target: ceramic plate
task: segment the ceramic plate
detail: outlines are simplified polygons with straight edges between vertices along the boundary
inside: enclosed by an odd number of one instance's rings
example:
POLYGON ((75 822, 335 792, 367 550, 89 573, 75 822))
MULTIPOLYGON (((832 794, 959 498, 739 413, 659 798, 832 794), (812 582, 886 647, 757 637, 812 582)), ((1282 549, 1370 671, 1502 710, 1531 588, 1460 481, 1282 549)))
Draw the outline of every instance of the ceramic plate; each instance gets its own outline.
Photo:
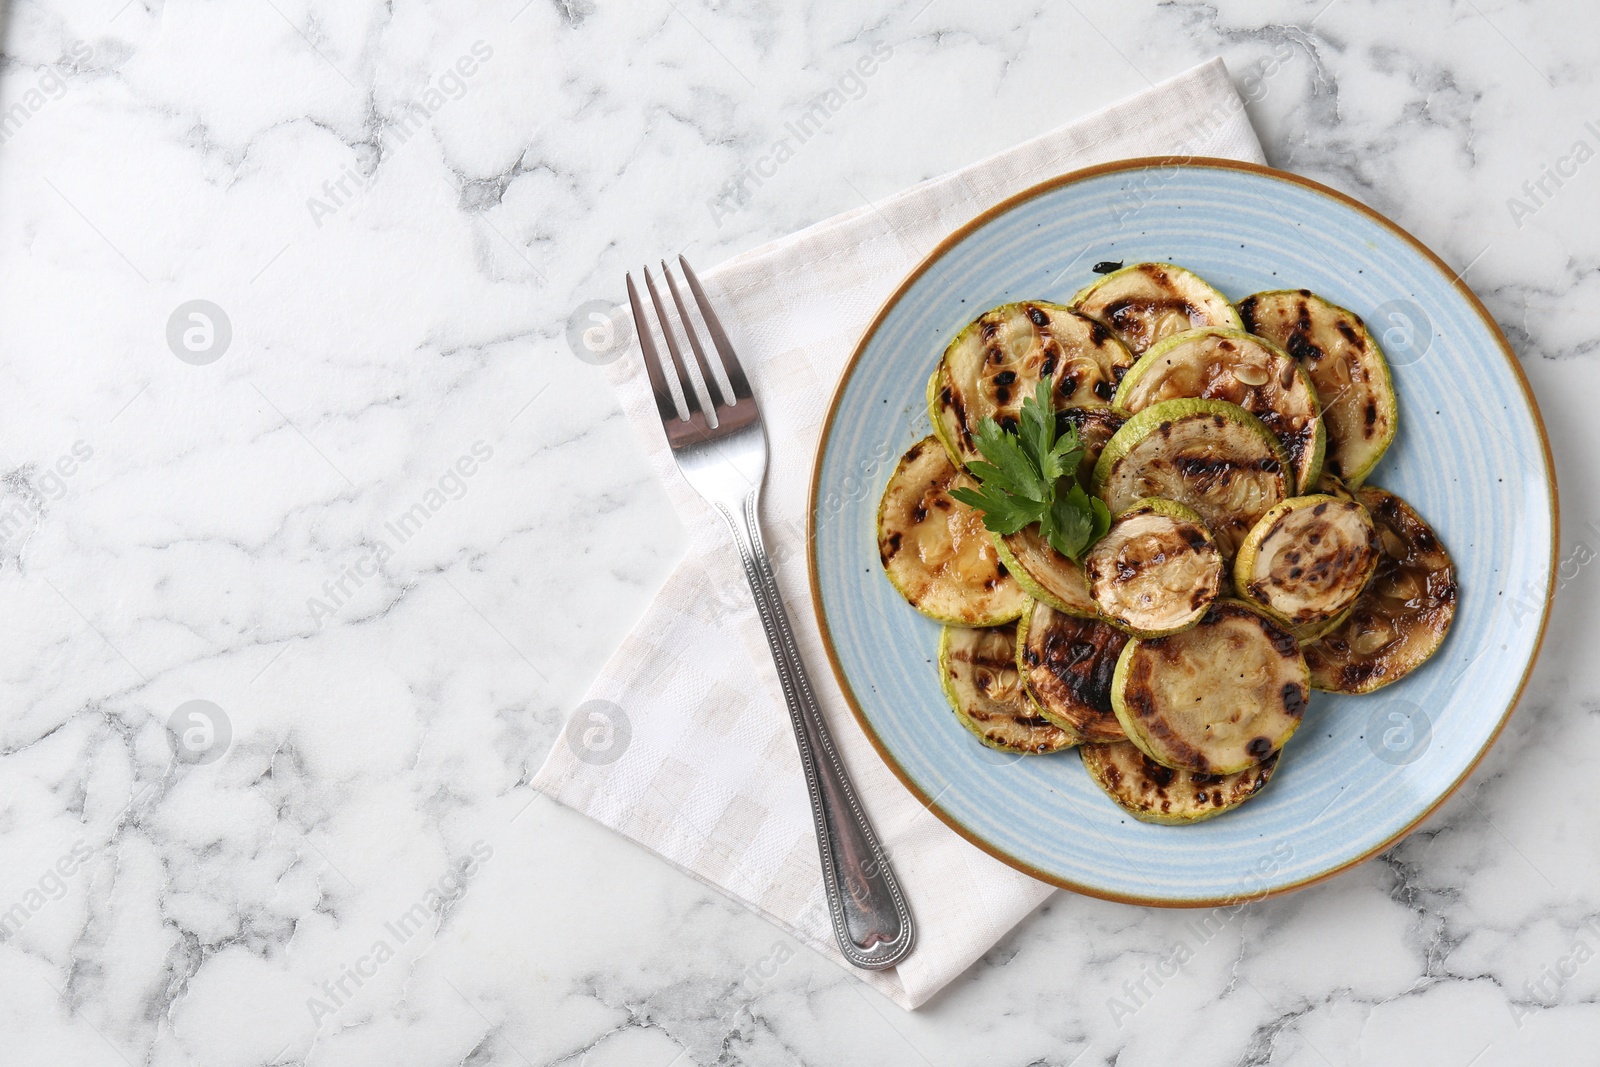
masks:
POLYGON ((822 436, 812 483, 810 565, 819 621, 838 678, 864 729, 905 785, 950 826, 1000 860, 1061 887, 1120 901, 1173 906, 1210 905, 1302 887, 1370 856, 1400 839, 1462 782, 1500 731, 1531 669, 1543 630, 1554 567, 1556 492, 1544 429, 1516 358, 1480 303, 1444 263, 1403 230, 1342 194, 1289 174, 1232 162, 1139 160, 1093 168, 1032 188, 981 216, 947 239, 901 286, 867 330, 837 391, 822 436), (940 626, 912 611, 885 579, 877 557, 873 522, 879 495, 900 454, 930 429, 923 405, 925 380, 958 328, 993 305, 1025 299, 1064 301, 1093 278, 1097 262, 1168 260, 1194 270, 1234 300, 1264 289, 1308 288, 1364 317, 1390 356, 1401 409, 1399 436, 1369 480, 1408 499, 1441 535, 1458 568, 1460 599, 1452 631, 1439 653, 1414 675, 1364 698, 1316 693, 1274 779, 1261 794, 1234 812, 1188 828, 1145 825, 1124 814, 1088 779, 1076 752, 1016 758, 984 748, 956 721, 941 693, 935 666, 940 626))

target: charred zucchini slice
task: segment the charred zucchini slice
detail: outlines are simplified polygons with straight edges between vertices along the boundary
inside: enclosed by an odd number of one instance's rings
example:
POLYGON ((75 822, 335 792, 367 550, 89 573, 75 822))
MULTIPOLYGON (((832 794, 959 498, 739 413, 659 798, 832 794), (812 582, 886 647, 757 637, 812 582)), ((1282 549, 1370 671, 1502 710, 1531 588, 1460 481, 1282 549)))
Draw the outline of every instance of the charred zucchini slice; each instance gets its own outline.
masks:
POLYGON ((1119 656, 1112 687, 1113 708, 1129 739, 1156 762, 1175 769, 1214 775, 1236 774, 1265 760, 1288 740, 1302 720, 1309 693, 1308 665, 1295 638, 1240 601, 1219 601, 1195 627, 1170 637, 1131 640, 1119 656))
POLYGON ((1374 575, 1379 559, 1378 533, 1361 503, 1324 494, 1287 499, 1267 512, 1242 542, 1233 568, 1236 592, 1297 633, 1308 633, 1348 611, 1374 575))
POLYGON ((1245 329, 1279 345, 1305 367, 1321 401, 1328 438, 1325 465, 1351 487, 1357 487, 1383 456, 1396 434, 1398 408, 1389 368, 1381 350, 1358 316, 1303 289, 1256 293, 1239 304, 1245 329))
POLYGON ((1010 535, 993 535, 999 557, 1009 573, 1028 595, 1065 614, 1093 618, 1099 614, 1089 592, 1087 580, 1082 566, 1054 549, 1042 536, 1036 524, 1010 535))
POLYGON ((1203 399, 1177 399, 1152 404, 1128 420, 1102 451, 1095 470, 1094 488, 1114 514, 1126 510, 1142 498, 1157 497, 1183 503, 1198 513, 1227 561, 1231 561, 1240 540, 1267 510, 1292 495, 1293 478, 1278 440, 1259 420, 1238 406, 1222 401, 1203 399))
POLYGON ((1007 429, 1015 430, 1022 399, 1033 395, 1039 381, 1049 381, 1055 408, 1108 404, 1123 372, 1133 363, 1133 356, 1104 326, 1059 304, 1032 301, 1004 305, 984 313, 962 330, 946 349, 943 359, 947 405, 957 429, 955 436, 957 451, 964 463, 978 457, 973 438, 985 417, 990 417, 1007 429))
POLYGON ((1150 262, 1135 264, 1108 274, 1076 294, 1071 303, 1080 313, 1106 326, 1137 358, 1166 337, 1198 327, 1217 326, 1239 329, 1242 324, 1238 313, 1222 294, 1189 270, 1168 263, 1150 262))
POLYGON ((1078 733, 1084 742, 1120 741, 1126 737, 1111 705, 1111 685, 1118 658, 1128 640, 1126 636, 1103 622, 1062 614, 1043 603, 1034 603, 1018 623, 1016 640, 1019 669, 1042 714, 1053 723, 1078 733))
POLYGON ((1221 554, 1202 520, 1192 509, 1168 500, 1148 499, 1139 502, 1116 517, 1106 535, 1086 554, 1084 565, 1091 597, 1104 618, 1120 629, 1139 637, 1155 637, 1175 633, 1196 624, 1219 594, 1224 570, 1221 554))
POLYGON ((1000 751, 1027 754, 1043 754, 1063 750, 1078 743, 1078 735, 1042 717, 1022 680, 1015 653, 1015 626, 976 629, 946 626, 942 632, 939 649, 939 663, 943 690, 959 721, 985 745, 1000 751))
POLYGON ((1064 432, 1065 426, 1070 426, 1076 430, 1085 451, 1078 473, 1080 478, 1086 485, 1092 480, 1095 465, 1105 446, 1124 423, 1125 419, 1108 406, 1083 406, 1057 411, 1058 432, 1064 432))
POLYGON ((1264 788, 1277 766, 1280 753, 1274 753, 1258 764, 1231 775, 1198 774, 1166 767, 1150 759, 1131 742, 1084 745, 1080 750, 1084 766, 1093 780, 1123 809, 1140 821, 1165 825, 1185 825, 1214 817, 1242 804, 1264 788))
POLYGON ((1355 694, 1367 693, 1399 680, 1430 658, 1443 643, 1453 619, 1459 591, 1450 555, 1426 522, 1401 498, 1370 484, 1355 494, 1376 525, 1380 555, 1376 575, 1343 623, 1305 649, 1313 686, 1326 691, 1355 694))
POLYGON ((1174 335, 1154 345, 1122 379, 1112 404, 1119 412, 1130 415, 1160 401, 1178 398, 1208 398, 1230 402, 1255 415, 1276 436, 1286 452, 1300 486, 1315 485, 1323 463, 1325 436, 1317 394, 1301 365, 1276 345, 1239 330, 1208 326, 1174 335))
POLYGON ((933 435, 914 444, 901 459, 884 492, 878 512, 878 544, 885 573, 904 598, 920 612, 939 621, 962 626, 992 626, 1018 618, 1028 598, 1006 571, 978 514, 950 496, 949 490, 967 482, 933 435))

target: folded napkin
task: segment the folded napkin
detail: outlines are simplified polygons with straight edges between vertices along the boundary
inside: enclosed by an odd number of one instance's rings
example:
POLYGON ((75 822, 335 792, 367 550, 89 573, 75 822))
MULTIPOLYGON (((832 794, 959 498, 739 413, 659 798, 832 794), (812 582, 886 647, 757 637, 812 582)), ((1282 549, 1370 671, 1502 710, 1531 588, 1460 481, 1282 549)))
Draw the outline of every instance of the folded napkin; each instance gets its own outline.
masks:
MULTIPOLYGON (((766 540, 816 695, 919 925, 917 945, 905 962, 885 972, 851 971, 905 1008, 916 1008, 968 967, 1054 890, 990 857, 946 827, 894 778, 855 722, 827 662, 813 611, 804 556, 808 480, 827 404, 847 360, 877 309, 921 258, 951 231, 1004 198, 1052 176, 1102 162, 1147 155, 1190 154, 1263 162, 1262 152, 1220 58, 1035 140, 739 256, 701 274, 746 368, 766 421, 771 457, 762 505, 766 540)), ((631 351, 606 369, 688 531, 688 553, 595 682, 532 783, 536 789, 630 838, 772 921, 802 942, 848 968, 833 942, 806 788, 779 685, 733 544, 723 524, 680 477, 668 450, 640 359, 631 351)))

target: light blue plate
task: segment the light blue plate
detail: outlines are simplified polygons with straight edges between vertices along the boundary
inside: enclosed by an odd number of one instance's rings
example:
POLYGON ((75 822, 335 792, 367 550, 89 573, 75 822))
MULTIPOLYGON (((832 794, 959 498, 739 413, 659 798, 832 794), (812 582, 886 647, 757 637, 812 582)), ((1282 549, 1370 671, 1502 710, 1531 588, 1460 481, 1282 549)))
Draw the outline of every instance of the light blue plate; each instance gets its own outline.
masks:
POLYGON ((1442 262, 1407 233, 1345 196, 1300 178, 1254 166, 1202 160, 1176 165, 1146 159, 1084 171, 1023 193, 959 230, 910 276, 869 329, 839 387, 822 437, 813 484, 810 565, 823 633, 841 683, 867 733, 906 785, 944 821, 991 854, 1039 878, 1080 892, 1133 903, 1206 906, 1301 887, 1370 856, 1404 836, 1466 777, 1502 727, 1533 664, 1544 625, 1554 565, 1556 492, 1543 426, 1514 355, 1478 301, 1442 262), (925 382, 947 342, 964 324, 991 306, 1023 299, 1064 301, 1093 278, 1097 261, 1172 261, 1197 272, 1234 300, 1267 288, 1308 288, 1364 317, 1391 357, 1401 413, 1398 439, 1369 480, 1402 495, 1434 526, 1457 563, 1460 597, 1452 631, 1440 652, 1413 675, 1368 697, 1316 695, 1267 790, 1236 811, 1188 828, 1155 826, 1132 820, 1089 780, 1076 752, 1015 758, 981 747, 949 712, 935 673, 939 625, 913 612, 885 579, 877 557, 874 526, 877 499, 899 455, 930 430, 923 404, 925 382))

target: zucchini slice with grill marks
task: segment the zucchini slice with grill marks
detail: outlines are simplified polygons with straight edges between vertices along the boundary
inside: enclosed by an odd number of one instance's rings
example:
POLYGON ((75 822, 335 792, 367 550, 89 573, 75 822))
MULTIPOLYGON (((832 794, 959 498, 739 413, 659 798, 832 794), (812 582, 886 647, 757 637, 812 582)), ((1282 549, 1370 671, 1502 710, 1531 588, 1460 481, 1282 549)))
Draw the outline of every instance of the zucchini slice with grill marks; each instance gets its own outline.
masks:
POLYGON ((934 436, 918 441, 901 459, 885 489, 879 508, 877 533, 880 558, 889 580, 914 608, 933 619, 960 626, 992 626, 1018 618, 1028 598, 1007 572, 978 514, 949 495, 952 488, 971 483, 956 467, 934 436))
POLYGON ((1104 618, 1120 629, 1139 637, 1155 637, 1175 633, 1196 624, 1219 594, 1224 572, 1221 554, 1201 518, 1192 509, 1168 500, 1147 498, 1117 516, 1106 535, 1092 547, 1083 560, 1091 597, 1104 618))
POLYGON ((1028 595, 1065 614, 1090 618, 1098 617, 1098 610, 1090 594, 1084 570, 1078 563, 1056 551, 1043 537, 1035 523, 1011 535, 993 535, 997 552, 1008 572, 1028 595))
POLYGON ((1242 325, 1238 312, 1223 295, 1194 273, 1170 263, 1144 262, 1112 272, 1081 290, 1072 299, 1073 308, 1107 327, 1137 357, 1168 336, 1198 327, 1217 326, 1239 329, 1242 325))
POLYGON ((986 416, 1008 429, 1016 429, 1022 400, 1033 395, 1039 381, 1050 381, 1054 408, 1108 404, 1124 371, 1133 364, 1134 356, 1099 323, 1061 305, 1038 301, 1007 304, 984 313, 962 330, 946 349, 943 359, 947 405, 957 429, 955 445, 964 463, 978 457, 973 438, 986 416))
POLYGON ((943 690, 959 721, 985 745, 1000 751, 1027 754, 1045 754, 1069 748, 1078 743, 1079 735, 1041 716, 1022 679, 1015 654, 1015 626, 976 629, 946 626, 942 632, 939 649, 939 663, 943 690))
POLYGON ((1370 484, 1355 494, 1375 523, 1381 555, 1375 576, 1343 623, 1305 648, 1313 685, 1320 690, 1352 694, 1367 693, 1399 680, 1430 658, 1443 643, 1453 619, 1459 593, 1452 560, 1430 526, 1401 498, 1370 484))
POLYGON ((1293 636, 1240 601, 1224 600, 1213 606, 1197 626, 1170 637, 1131 640, 1119 656, 1112 688, 1113 709, 1130 740, 1155 762, 1176 769, 1215 775, 1235 774, 1264 761, 1283 746, 1301 723, 1309 694, 1308 664, 1293 636))
POLYGON ((1095 465, 1104 447, 1126 421, 1108 405, 1071 407, 1057 412, 1058 433, 1064 432, 1068 425, 1077 431, 1084 452, 1078 473, 1080 478, 1086 485, 1091 481, 1095 465))
POLYGON ((1292 495, 1293 477, 1277 439, 1258 419, 1234 404, 1210 399, 1177 399, 1152 404, 1128 420, 1102 451, 1095 470, 1094 488, 1115 515, 1150 496, 1181 502, 1199 514, 1226 560, 1232 560, 1239 541, 1267 510, 1292 495))
POLYGON ((1380 348, 1358 316, 1305 290, 1282 290, 1257 293, 1241 302, 1239 309, 1247 330, 1279 345, 1305 367, 1321 401, 1328 437, 1325 466, 1351 487, 1357 487, 1382 457, 1396 434, 1398 407, 1388 365, 1380 348))
POLYGON ((1267 512, 1241 543, 1234 567, 1234 584, 1239 596, 1250 601, 1297 634, 1306 633, 1348 611, 1375 574, 1379 558, 1378 533, 1361 503, 1324 494, 1287 499, 1267 512))
POLYGON ((1130 741, 1081 746, 1082 761, 1091 778, 1123 809, 1140 821, 1165 825, 1186 825, 1214 817, 1242 804, 1264 788, 1277 766, 1280 753, 1273 753, 1260 763, 1230 775, 1198 774, 1166 767, 1150 759, 1130 741))
POLYGON ((1325 436, 1317 394, 1301 364, 1274 344, 1239 330, 1208 326, 1174 335, 1153 346, 1123 378, 1112 404, 1119 412, 1130 415, 1160 401, 1178 398, 1209 398, 1230 402, 1255 415, 1276 436, 1286 452, 1300 486, 1316 485, 1324 459, 1325 436))
POLYGON ((1126 736, 1113 710, 1111 700, 1111 685, 1118 658, 1129 638, 1104 622, 1061 614, 1043 603, 1034 603, 1018 623, 1016 640, 1018 667, 1042 714, 1049 720, 1078 733, 1085 742, 1122 741, 1126 736))

